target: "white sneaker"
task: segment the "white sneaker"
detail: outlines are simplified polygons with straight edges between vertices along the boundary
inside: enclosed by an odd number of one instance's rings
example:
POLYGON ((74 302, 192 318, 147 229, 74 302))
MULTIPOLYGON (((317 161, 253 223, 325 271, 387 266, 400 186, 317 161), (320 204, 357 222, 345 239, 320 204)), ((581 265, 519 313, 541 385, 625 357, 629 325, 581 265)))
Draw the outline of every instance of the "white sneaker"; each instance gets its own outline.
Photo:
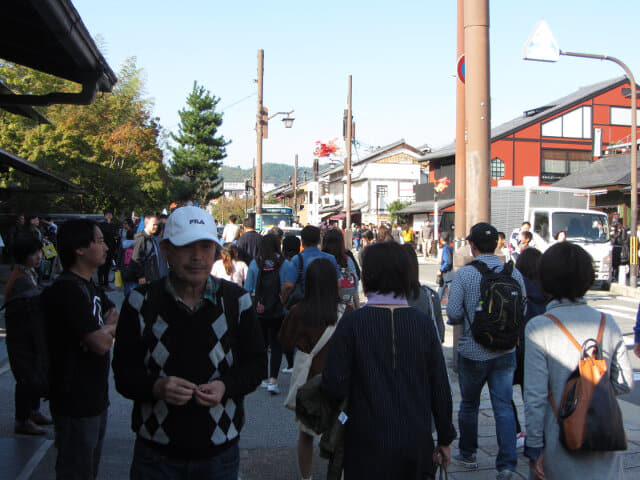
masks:
POLYGON ((261 388, 263 388, 267 389, 268 387, 270 382, 267 380, 263 380, 260 385, 261 388))
POLYGON ((274 383, 269 382, 267 387, 267 391, 272 395, 276 395, 280 394, 280 391, 278 387, 278 384, 274 382, 274 383))
POLYGON ((281 371, 282 373, 289 374, 293 372, 293 367, 289 367, 291 368, 283 368, 281 371))

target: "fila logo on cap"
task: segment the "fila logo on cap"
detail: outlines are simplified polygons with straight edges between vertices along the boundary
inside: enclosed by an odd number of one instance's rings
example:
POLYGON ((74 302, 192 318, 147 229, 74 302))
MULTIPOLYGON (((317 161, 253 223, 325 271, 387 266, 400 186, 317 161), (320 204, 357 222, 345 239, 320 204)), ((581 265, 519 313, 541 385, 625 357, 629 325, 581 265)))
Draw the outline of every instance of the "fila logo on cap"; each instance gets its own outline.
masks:
POLYGON ((189 222, 189 224, 199 224, 203 225, 205 224, 204 220, 200 219, 190 219, 189 222))

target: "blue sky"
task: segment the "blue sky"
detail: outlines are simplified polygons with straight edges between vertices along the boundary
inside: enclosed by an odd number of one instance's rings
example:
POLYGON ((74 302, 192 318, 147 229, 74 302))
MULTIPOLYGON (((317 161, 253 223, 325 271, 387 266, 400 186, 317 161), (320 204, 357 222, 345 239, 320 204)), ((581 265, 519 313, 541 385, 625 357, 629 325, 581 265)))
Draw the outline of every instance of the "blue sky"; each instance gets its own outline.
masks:
MULTIPOLYGON (((178 111, 182 107, 195 79, 219 98, 222 109, 256 92, 257 50, 265 50, 264 103, 271 113, 296 109, 293 129, 285 129, 278 116, 269 123, 269 138, 264 141, 263 160, 293 164, 294 155, 299 153, 300 165, 311 165, 316 140, 325 141, 342 136, 342 112, 346 108, 348 75, 353 75, 353 107, 357 139, 366 145, 384 145, 403 138, 415 147, 426 143, 437 148, 455 139, 456 0, 383 2, 374 0, 306 2, 295 1, 245 2, 112 0, 106 3, 93 0, 73 0, 88 30, 105 41, 105 56, 116 72, 127 57, 134 56, 146 75, 148 95, 154 102, 154 113, 167 130, 177 131, 178 111)), ((522 61, 522 47, 539 19, 547 20, 562 50, 612 55, 626 62, 640 82, 640 51, 637 47, 637 20, 640 16, 640 2, 627 0, 535 0, 494 0, 490 5, 492 126, 502 123, 586 85, 623 75, 622 70, 612 63, 563 57, 555 64, 522 61)), ((221 133, 233 143, 227 147, 226 165, 250 166, 257 150, 254 129, 257 97, 253 96, 226 109, 221 133)))

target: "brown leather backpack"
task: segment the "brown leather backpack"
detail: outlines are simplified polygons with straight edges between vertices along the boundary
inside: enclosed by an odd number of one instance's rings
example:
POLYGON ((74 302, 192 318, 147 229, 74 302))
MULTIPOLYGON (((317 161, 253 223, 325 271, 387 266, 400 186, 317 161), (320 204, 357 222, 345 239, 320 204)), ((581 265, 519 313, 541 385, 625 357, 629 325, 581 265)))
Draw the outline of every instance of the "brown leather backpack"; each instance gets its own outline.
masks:
POLYGON ((581 354, 578 366, 571 374, 565 384, 559 409, 556 405, 550 388, 549 395, 560 429, 560 441, 569 451, 606 451, 627 450, 627 445, 621 412, 615 396, 606 362, 602 355, 602 338, 607 316, 602 313, 597 339, 590 338, 580 344, 556 317, 550 314, 544 314, 553 321, 571 341, 581 354))

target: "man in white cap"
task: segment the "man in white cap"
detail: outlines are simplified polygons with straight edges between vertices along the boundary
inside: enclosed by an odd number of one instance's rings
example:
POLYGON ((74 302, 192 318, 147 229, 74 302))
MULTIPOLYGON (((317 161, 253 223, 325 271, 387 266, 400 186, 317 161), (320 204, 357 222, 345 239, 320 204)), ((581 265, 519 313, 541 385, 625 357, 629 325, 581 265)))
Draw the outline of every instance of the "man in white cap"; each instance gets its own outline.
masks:
POLYGON ((243 397, 255 390, 267 373, 267 361, 263 337, 248 292, 232 283, 209 275, 218 243, 215 221, 204 209, 188 206, 175 210, 168 218, 160 248, 169 265, 169 275, 157 281, 139 286, 129 294, 123 305, 116 337, 113 365, 116 387, 122 395, 133 400, 132 427, 137 436, 131 469, 131 479, 181 478, 198 479, 237 479, 239 463, 238 439, 244 420, 243 397))

